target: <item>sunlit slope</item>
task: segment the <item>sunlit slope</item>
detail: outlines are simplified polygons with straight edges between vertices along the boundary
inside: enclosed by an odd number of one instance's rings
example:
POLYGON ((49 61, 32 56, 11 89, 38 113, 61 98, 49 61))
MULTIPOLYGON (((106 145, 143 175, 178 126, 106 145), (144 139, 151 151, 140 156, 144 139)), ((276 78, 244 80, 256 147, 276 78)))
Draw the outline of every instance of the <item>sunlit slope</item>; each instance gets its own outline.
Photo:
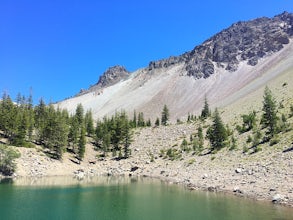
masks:
POLYGON ((138 112, 143 112, 146 118, 154 119, 160 115, 164 104, 166 104, 170 110, 172 120, 184 117, 189 113, 198 114, 203 105, 203 100, 206 95, 212 107, 223 107, 229 105, 246 96, 281 76, 284 72, 292 71, 293 63, 293 45, 291 41, 284 49, 272 55, 261 59, 256 66, 249 66, 244 62, 239 64, 238 70, 234 72, 230 72, 222 68, 216 68, 214 74, 207 78, 196 79, 187 75, 182 63, 166 68, 155 69, 151 71, 145 68, 133 72, 127 80, 119 82, 111 86, 96 91, 92 91, 76 97, 62 101, 57 104, 60 108, 67 108, 71 113, 75 111, 77 105, 81 103, 86 110, 91 109, 95 118, 100 118, 106 115, 112 115, 115 111, 126 110, 131 116, 134 110, 138 112))

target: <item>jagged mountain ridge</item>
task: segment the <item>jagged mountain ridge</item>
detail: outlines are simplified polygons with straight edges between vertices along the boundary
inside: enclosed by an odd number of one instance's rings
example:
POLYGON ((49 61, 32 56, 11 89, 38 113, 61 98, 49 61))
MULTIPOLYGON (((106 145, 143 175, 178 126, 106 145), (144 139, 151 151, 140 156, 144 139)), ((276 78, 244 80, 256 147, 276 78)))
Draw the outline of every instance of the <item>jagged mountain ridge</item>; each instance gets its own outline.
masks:
POLYGON ((197 78, 206 78, 213 74, 215 67, 214 63, 219 67, 225 68, 227 70, 233 72, 237 70, 239 62, 246 61, 249 65, 254 66, 257 64, 259 59, 278 51, 282 49, 284 45, 289 43, 289 39, 293 36, 293 17, 292 13, 285 12, 271 19, 265 17, 246 22, 238 22, 207 40, 203 44, 196 47, 191 51, 180 56, 158 61, 150 62, 149 67, 150 70, 157 68, 167 67, 182 62, 186 62, 186 67, 187 75, 196 77, 197 78))
POLYGON ((153 118, 159 116, 163 104, 168 104, 173 119, 184 116, 189 112, 198 112, 202 105, 202 99, 206 94, 213 106, 219 106, 229 102, 229 96, 238 97, 233 93, 237 92, 263 74, 270 72, 272 78, 276 74, 269 71, 281 62, 285 62, 291 68, 292 51, 293 17, 292 13, 285 12, 272 18, 260 18, 250 21, 236 23, 212 37, 191 51, 176 57, 150 62, 148 67, 129 73, 123 66, 115 66, 108 69, 100 78, 98 83, 77 97, 58 103, 60 107, 73 111, 78 103, 82 103, 86 109, 92 109, 95 117, 102 117, 107 114, 113 114, 116 110, 124 109, 131 114, 134 109, 145 112, 146 117, 153 118))

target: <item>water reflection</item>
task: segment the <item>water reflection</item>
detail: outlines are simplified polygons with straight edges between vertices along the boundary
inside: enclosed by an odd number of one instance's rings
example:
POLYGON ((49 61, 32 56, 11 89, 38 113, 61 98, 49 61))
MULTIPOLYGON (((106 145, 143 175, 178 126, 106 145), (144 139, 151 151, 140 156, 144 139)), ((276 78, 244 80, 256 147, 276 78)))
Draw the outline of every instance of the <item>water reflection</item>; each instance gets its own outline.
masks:
POLYGON ((291 209, 266 203, 257 202, 246 199, 214 193, 193 191, 191 192, 180 186, 165 183, 158 180, 145 178, 111 177, 91 177, 80 180, 71 177, 19 178, 11 182, 11 180, 2 180, 0 187, 0 207, 1 219, 111 219, 128 220, 134 219, 147 220, 166 219, 170 220, 185 219, 246 219, 293 219, 293 209, 291 209))

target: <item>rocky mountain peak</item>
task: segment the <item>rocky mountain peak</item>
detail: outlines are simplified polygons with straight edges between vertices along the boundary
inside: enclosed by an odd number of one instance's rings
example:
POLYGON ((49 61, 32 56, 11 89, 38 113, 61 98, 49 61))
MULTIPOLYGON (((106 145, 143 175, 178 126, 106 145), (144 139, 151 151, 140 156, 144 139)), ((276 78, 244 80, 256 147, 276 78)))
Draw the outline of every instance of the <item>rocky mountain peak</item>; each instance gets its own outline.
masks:
POLYGON ((101 75, 97 84, 97 86, 101 87, 102 88, 110 86, 118 82, 127 78, 130 74, 130 72, 125 69, 125 67, 118 65, 111 67, 107 70, 101 75))

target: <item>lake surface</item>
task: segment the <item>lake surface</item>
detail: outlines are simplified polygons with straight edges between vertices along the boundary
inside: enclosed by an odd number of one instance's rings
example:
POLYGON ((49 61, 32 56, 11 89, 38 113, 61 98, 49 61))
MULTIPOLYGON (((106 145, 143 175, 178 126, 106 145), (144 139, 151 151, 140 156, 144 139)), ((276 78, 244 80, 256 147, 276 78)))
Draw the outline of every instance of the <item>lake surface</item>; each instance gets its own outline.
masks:
POLYGON ((7 181, 3 181, 0 185, 0 219, 51 219, 111 219, 151 220, 164 219, 169 220, 198 219, 202 220, 241 219, 245 220, 258 219, 293 219, 293 209, 262 202, 256 202, 246 199, 219 194, 204 192, 189 191, 180 186, 167 184, 156 180, 145 179, 113 178, 100 177, 100 178, 85 180, 82 182, 69 178, 65 179, 60 178, 30 179, 19 180, 15 182, 7 181))

